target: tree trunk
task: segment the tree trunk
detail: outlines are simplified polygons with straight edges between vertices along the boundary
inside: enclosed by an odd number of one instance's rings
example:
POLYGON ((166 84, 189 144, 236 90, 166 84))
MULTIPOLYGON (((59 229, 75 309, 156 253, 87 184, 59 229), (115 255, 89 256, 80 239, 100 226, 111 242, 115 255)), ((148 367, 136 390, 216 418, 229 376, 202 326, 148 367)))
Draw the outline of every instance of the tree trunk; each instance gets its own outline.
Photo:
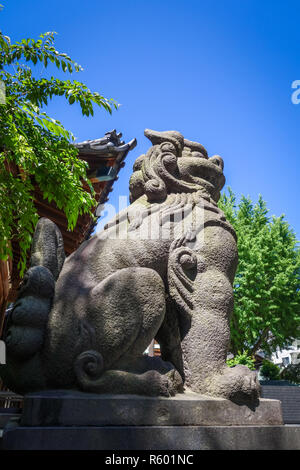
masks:
POLYGON ((11 264, 11 260, 6 261, 0 260, 0 336, 1 338, 4 322, 5 314, 8 298, 10 286, 10 276, 11 264))

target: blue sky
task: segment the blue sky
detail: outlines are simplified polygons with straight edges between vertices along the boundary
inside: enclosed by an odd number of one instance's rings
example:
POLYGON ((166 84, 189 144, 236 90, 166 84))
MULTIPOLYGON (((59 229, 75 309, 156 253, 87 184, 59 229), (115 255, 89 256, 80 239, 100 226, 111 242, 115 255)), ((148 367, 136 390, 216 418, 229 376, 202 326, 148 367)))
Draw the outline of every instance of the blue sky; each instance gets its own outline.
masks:
POLYGON ((128 194, 128 182, 134 160, 151 145, 143 135, 144 128, 159 130, 179 130, 188 139, 202 142, 210 155, 219 154, 224 158, 226 181, 237 195, 250 195, 255 201, 260 192, 267 203, 271 214, 279 215, 283 213, 300 238, 299 202, 300 136, 300 106, 292 103, 292 82, 300 78, 300 30, 299 25, 300 3, 293 0, 170 0, 60 1, 43 2, 34 0, 22 1, 3 1, 5 7, 1 14, 0 28, 14 41, 26 37, 35 37, 43 32, 53 30, 58 32, 56 47, 60 52, 66 52, 84 67, 84 72, 73 77, 86 83, 92 90, 117 100, 122 106, 110 116, 98 109, 93 118, 82 117, 79 108, 65 104, 62 100, 54 100, 47 111, 51 116, 61 120, 65 126, 72 131, 79 141, 101 137, 105 132, 114 128, 122 132, 126 141, 137 138, 138 146, 129 154, 110 199, 110 203, 117 204, 118 196, 128 194))

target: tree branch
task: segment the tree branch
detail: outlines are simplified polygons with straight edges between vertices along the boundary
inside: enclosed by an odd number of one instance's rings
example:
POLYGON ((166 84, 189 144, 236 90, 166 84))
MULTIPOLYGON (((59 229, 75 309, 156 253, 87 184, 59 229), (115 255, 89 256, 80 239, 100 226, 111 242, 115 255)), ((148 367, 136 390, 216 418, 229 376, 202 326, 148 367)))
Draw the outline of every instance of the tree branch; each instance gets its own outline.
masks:
POLYGON ((251 350, 251 355, 254 355, 256 352, 260 347, 262 343, 266 338, 269 332, 269 327, 265 327, 260 337, 256 343, 253 346, 251 350))

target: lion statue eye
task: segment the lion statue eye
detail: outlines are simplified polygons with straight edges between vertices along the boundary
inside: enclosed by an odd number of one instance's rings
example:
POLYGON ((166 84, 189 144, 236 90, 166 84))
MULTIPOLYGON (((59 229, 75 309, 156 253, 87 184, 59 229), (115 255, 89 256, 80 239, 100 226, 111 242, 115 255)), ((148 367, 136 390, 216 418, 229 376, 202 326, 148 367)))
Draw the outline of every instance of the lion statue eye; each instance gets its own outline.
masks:
POLYGON ((208 160, 210 161, 223 170, 224 166, 224 164, 223 159, 219 156, 217 155, 212 157, 208 160))
POLYGON ((196 152, 192 152, 192 157, 199 158, 207 158, 205 157, 204 156, 201 152, 194 151, 196 152))

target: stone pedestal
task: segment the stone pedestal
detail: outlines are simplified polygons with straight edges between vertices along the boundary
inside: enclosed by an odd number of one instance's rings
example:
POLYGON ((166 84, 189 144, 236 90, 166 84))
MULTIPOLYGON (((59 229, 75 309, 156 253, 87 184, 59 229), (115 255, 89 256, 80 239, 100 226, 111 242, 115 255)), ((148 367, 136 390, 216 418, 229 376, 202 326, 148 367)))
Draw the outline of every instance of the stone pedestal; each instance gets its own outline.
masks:
POLYGON ((34 394, 25 396, 23 413, 19 422, 11 422, 5 428, 3 438, 3 449, 37 449, 136 450, 255 449, 300 449, 300 426, 282 426, 281 402, 275 400, 261 399, 256 406, 239 405, 223 399, 197 395, 193 393, 180 394, 172 398, 145 397, 134 395, 101 395, 62 391, 49 391, 44 393, 34 394))
POLYGON ((148 397, 137 395, 114 395, 94 394, 79 392, 54 390, 41 393, 28 394, 25 398, 21 422, 21 426, 173 426, 207 426, 248 425, 283 425, 281 402, 277 400, 262 399, 254 406, 239 405, 225 399, 208 397, 191 392, 177 395, 169 398, 159 397, 148 397))

